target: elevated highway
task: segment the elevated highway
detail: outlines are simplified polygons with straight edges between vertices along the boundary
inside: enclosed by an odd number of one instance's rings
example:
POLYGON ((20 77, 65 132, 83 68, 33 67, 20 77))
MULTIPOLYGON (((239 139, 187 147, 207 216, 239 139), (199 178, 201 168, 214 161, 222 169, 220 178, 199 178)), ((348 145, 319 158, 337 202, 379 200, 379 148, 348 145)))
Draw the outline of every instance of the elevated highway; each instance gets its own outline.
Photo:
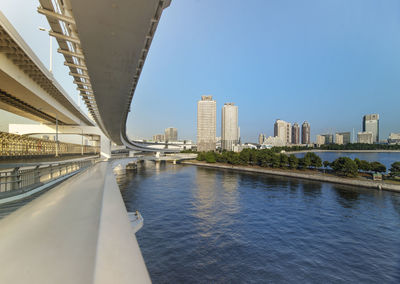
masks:
POLYGON ((55 124, 57 119, 60 125, 79 125, 94 126, 93 121, 86 115, 81 110, 57 82, 52 75, 45 67, 1 12, 0 13, 0 108, 38 122, 55 124))
POLYGON ((154 151, 143 145, 130 141, 126 133, 126 120, 129 113, 132 99, 147 55, 163 10, 170 5, 170 0, 127 0, 114 2, 90 0, 71 0, 55 1, 55 7, 51 0, 40 0, 41 7, 37 10, 46 16, 52 30, 49 34, 56 38, 60 46, 59 52, 65 56, 65 63, 71 70, 70 74, 73 78, 92 116, 104 133, 117 145, 123 144, 132 149, 146 151, 154 151))

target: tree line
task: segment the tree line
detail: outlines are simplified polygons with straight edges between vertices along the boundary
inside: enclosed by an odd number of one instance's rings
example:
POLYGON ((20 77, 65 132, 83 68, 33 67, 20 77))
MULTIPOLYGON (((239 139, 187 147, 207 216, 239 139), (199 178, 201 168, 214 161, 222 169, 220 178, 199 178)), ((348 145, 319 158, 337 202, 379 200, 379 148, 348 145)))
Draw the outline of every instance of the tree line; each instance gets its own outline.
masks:
MULTIPOLYGON (((260 150, 250 149, 245 149, 238 153, 230 151, 224 151, 221 153, 211 151, 198 153, 197 160, 209 163, 225 163, 235 165, 245 165, 266 167, 273 168, 301 169, 322 170, 328 170, 344 176, 353 177, 357 176, 359 172, 370 173, 385 173, 387 169, 382 163, 376 161, 370 162, 356 158, 353 160, 347 157, 340 157, 332 162, 326 161, 322 162, 321 158, 316 154, 312 152, 307 152, 303 158, 298 158, 293 154, 287 155, 283 153, 277 153, 272 149, 264 149, 260 150)), ((400 177, 400 162, 396 162, 391 165, 390 176, 395 177, 400 177)))
POLYGON ((342 145, 336 144, 325 144, 318 147, 313 147, 296 145, 292 146, 272 147, 271 150, 278 153, 282 151, 291 152, 295 151, 318 150, 400 150, 400 144, 395 144, 391 145, 387 144, 375 144, 355 143, 351 143, 342 145))

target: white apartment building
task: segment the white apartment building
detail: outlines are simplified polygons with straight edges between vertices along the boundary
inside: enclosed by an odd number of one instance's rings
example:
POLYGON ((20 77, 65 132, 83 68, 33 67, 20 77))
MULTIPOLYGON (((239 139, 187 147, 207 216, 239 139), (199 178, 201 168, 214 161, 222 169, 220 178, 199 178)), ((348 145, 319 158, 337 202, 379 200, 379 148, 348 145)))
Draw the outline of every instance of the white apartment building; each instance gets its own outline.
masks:
POLYGON ((200 101, 198 101, 197 110, 197 145, 198 151, 214 151, 216 148, 216 101, 212 99, 212 96, 202 96, 200 101))
POLYGON ((291 131, 291 123, 279 119, 275 121, 274 128, 274 136, 277 137, 281 138, 284 142, 287 145, 291 144, 291 140, 292 136, 291 131))
POLYGON ((233 145, 238 144, 239 139, 238 118, 238 107, 233 104, 235 103, 225 103, 222 109, 221 130, 221 138, 222 146, 221 144, 223 150, 232 151, 233 149, 233 145))
POLYGON ((372 144, 374 143, 374 134, 371 132, 358 132, 357 138, 357 142, 359 143, 372 144))

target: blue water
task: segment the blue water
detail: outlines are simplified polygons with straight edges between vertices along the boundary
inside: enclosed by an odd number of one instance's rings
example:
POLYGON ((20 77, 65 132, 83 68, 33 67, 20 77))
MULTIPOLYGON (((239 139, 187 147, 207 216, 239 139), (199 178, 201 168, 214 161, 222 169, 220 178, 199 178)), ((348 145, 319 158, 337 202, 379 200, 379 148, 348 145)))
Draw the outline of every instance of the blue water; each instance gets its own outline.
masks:
MULTIPOLYGON (((359 152, 314 152, 321 157, 322 161, 327 161, 331 162, 340 157, 348 157, 352 159, 358 158, 361 160, 365 160, 370 162, 377 161, 385 165, 388 172, 391 167, 391 164, 395 162, 400 162, 400 152, 381 152, 377 153, 359 152)), ((298 157, 304 157, 305 153, 294 154, 298 157)))
POLYGON ((144 217, 144 227, 136 234, 153 283, 390 283, 400 283, 400 194, 307 181, 186 166, 166 164, 156 165, 152 162, 147 162, 136 171, 120 175, 118 179, 123 197, 129 211, 138 209, 144 217))

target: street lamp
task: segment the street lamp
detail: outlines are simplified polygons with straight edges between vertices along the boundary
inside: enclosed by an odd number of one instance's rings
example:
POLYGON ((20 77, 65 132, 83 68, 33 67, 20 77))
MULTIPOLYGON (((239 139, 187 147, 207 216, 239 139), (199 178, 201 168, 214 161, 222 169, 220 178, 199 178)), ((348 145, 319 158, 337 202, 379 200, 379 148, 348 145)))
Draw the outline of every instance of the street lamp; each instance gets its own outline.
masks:
MULTIPOLYGON (((49 72, 52 73, 52 38, 49 34, 50 45, 49 46, 49 54, 50 52, 49 57, 50 57, 49 62, 49 72)), ((52 30, 44 28, 43 27, 39 27, 39 30, 47 32, 49 32, 52 30)))

